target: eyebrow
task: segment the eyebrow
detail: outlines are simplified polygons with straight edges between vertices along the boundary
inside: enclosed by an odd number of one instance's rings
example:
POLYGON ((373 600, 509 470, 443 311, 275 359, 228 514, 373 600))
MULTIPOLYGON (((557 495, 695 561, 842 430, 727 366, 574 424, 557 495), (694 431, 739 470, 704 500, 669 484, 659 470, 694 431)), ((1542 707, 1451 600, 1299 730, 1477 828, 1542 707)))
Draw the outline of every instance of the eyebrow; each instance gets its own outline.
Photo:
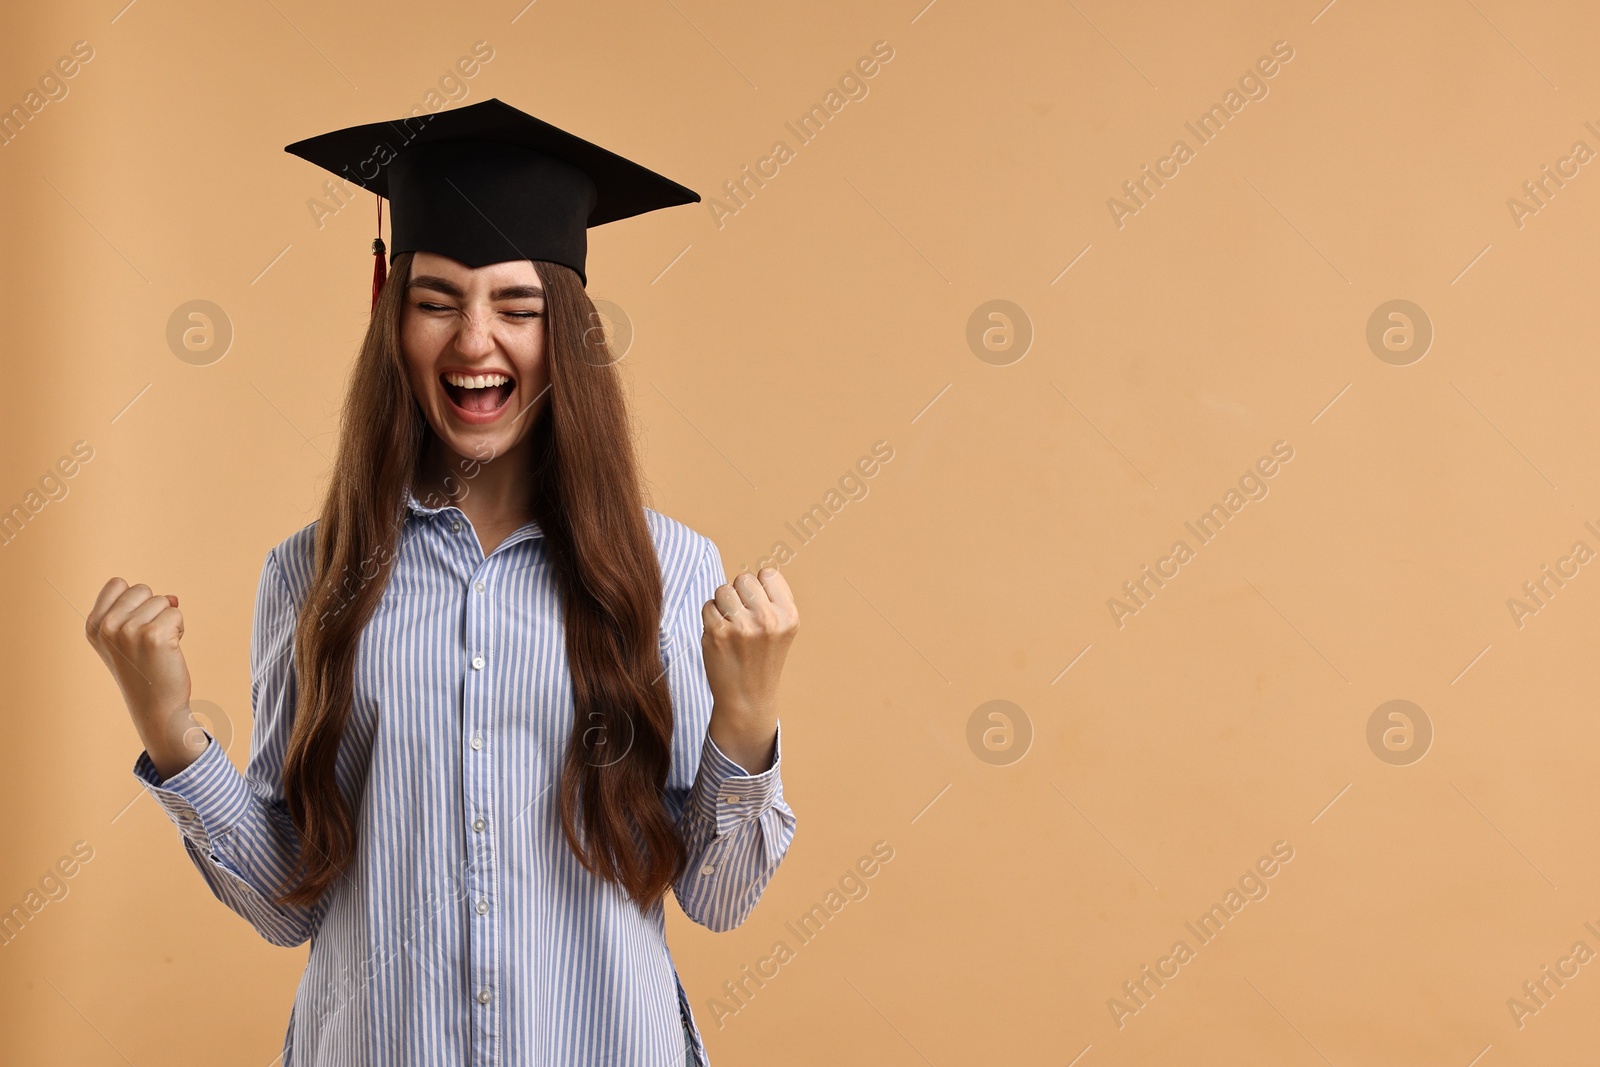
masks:
MULTIPOLYGON (((408 281, 407 288, 426 288, 441 292, 458 299, 464 297, 464 292, 460 287, 446 279, 436 276, 420 276, 408 281)), ((541 287, 534 285, 518 285, 499 288, 490 294, 491 300, 499 300, 525 298, 543 298, 546 294, 541 287)))

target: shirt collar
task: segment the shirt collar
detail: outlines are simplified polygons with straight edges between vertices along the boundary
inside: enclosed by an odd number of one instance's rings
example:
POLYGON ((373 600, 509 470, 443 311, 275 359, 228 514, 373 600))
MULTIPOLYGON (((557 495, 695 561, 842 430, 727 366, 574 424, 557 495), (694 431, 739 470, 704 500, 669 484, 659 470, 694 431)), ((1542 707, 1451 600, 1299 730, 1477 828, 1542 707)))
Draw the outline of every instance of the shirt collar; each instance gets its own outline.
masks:
POLYGON ((409 483, 406 489, 406 502, 410 511, 416 514, 424 516, 430 516, 438 514, 451 505, 430 508, 422 504, 415 495, 409 483))
MULTIPOLYGON (((424 518, 429 518, 439 515, 448 510, 454 510, 460 513, 460 509, 453 504, 448 504, 438 507, 428 507, 418 500, 409 484, 406 490, 406 501, 408 509, 411 513, 424 518)), ((521 539, 525 532, 527 537, 542 537, 542 530, 537 521, 530 521, 512 534, 508 541, 512 538, 521 539)))

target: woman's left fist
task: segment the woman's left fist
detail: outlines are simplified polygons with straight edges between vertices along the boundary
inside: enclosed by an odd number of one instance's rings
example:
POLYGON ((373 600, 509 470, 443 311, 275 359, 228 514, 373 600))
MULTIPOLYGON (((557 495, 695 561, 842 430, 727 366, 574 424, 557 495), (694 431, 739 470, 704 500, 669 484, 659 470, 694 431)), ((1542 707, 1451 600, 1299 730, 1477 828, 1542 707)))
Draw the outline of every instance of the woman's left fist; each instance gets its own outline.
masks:
POLYGON ((798 611, 786 581, 776 568, 766 567, 756 576, 744 571, 716 589, 713 598, 703 604, 702 650, 708 682, 713 696, 712 735, 719 748, 743 766, 765 767, 770 760, 777 719, 777 698, 781 671, 788 649, 798 630, 798 611), (729 745, 741 750, 740 755, 730 750, 729 745))

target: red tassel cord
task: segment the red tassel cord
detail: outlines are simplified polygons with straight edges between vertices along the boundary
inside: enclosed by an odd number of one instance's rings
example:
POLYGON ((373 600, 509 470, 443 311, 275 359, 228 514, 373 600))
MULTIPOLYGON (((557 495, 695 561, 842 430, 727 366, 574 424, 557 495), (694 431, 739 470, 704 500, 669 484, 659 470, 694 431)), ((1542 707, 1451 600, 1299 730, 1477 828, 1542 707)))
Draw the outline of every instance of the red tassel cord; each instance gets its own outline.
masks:
POLYGON ((387 274, 386 265, 386 249, 381 236, 382 224, 382 197, 378 196, 377 201, 378 229, 379 236, 375 238, 372 244, 372 250, 374 257, 372 292, 372 311, 376 308, 380 293, 385 283, 387 274))

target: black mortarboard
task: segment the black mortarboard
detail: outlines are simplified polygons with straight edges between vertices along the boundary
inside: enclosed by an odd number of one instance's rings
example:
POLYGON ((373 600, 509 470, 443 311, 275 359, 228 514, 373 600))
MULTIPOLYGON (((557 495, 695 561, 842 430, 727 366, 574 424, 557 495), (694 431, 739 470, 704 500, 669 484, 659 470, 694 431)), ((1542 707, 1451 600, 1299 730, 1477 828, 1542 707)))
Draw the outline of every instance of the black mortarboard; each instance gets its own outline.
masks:
MULTIPOLYGON (((587 228, 661 208, 701 201, 697 193, 655 172, 493 98, 467 107, 346 128, 292 143, 284 149, 390 201, 393 255, 408 251, 427 251, 447 256, 474 268, 510 259, 543 259, 572 267, 586 286, 587 228)), ((373 246, 375 257, 374 302, 384 274, 380 200, 380 236, 373 246)))

